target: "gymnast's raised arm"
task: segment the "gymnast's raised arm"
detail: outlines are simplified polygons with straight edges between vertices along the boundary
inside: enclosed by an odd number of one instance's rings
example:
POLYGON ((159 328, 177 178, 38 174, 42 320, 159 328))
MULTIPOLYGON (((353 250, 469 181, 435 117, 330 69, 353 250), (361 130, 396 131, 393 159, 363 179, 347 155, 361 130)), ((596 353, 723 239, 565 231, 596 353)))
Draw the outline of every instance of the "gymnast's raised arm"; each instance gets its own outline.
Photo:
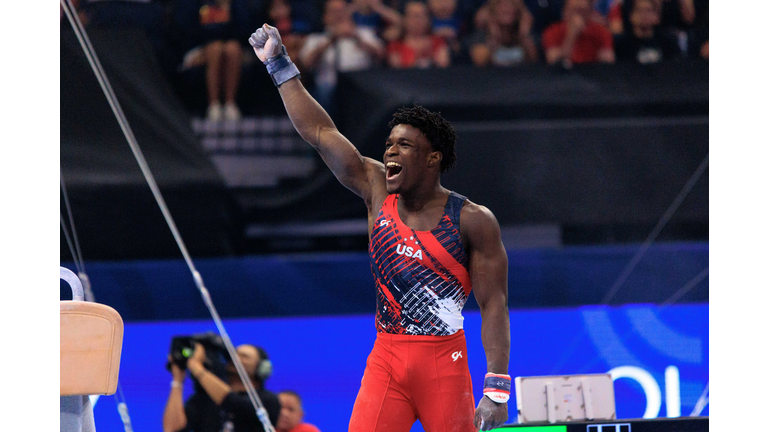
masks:
POLYGON ((249 41, 260 60, 264 63, 278 88, 287 112, 294 126, 302 138, 315 148, 329 168, 343 185, 362 198, 369 204, 371 199, 373 185, 377 183, 376 178, 383 177, 384 168, 382 163, 362 156, 350 141, 340 133, 327 113, 311 96, 298 78, 298 71, 285 53, 278 30, 274 27, 265 24, 250 36, 249 41))

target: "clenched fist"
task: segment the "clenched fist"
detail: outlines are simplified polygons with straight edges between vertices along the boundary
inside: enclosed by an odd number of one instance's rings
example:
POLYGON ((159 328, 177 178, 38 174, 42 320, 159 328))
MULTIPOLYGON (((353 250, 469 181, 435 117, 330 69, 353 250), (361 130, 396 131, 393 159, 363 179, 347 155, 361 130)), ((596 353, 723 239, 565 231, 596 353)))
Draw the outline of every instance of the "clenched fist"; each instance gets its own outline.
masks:
POLYGON ((507 403, 495 403, 486 397, 482 397, 475 412, 474 422, 475 428, 479 431, 488 431, 496 428, 504 424, 508 418, 507 403))
POLYGON ((264 23, 264 25, 258 29, 250 36, 249 41, 259 59, 264 62, 269 58, 277 56, 281 53, 282 45, 282 41, 279 32, 276 28, 264 23))

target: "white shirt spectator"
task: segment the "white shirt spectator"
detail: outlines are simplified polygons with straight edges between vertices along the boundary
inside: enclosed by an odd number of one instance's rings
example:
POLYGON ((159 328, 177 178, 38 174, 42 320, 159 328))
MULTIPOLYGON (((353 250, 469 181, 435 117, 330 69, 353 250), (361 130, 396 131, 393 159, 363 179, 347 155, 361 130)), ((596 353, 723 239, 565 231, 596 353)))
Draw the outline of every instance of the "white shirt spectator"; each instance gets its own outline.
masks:
MULTIPOLYGON (((353 38, 343 38, 330 45, 321 56, 314 70, 316 83, 326 85, 335 85, 337 80, 337 72, 344 72, 368 69, 376 64, 376 59, 353 38)), ((326 33, 316 33, 308 35, 299 57, 305 62, 307 55, 318 47, 329 43, 331 37, 326 33)), ((357 27, 355 31, 358 37, 362 42, 384 48, 383 43, 371 28, 357 27)))

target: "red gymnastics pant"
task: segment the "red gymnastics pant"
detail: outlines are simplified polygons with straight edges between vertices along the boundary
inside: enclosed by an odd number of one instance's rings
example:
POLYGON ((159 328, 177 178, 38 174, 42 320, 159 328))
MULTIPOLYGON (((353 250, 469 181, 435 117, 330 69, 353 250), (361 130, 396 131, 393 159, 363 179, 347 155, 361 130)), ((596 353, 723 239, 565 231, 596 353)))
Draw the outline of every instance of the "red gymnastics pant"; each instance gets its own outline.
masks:
POLYGON ((426 432, 477 432, 473 425, 474 407, 471 379, 468 367, 464 332, 461 330, 451 336, 420 336, 379 333, 369 356, 359 392, 354 405, 349 427, 349 432, 409 432, 415 421, 420 420, 426 432))

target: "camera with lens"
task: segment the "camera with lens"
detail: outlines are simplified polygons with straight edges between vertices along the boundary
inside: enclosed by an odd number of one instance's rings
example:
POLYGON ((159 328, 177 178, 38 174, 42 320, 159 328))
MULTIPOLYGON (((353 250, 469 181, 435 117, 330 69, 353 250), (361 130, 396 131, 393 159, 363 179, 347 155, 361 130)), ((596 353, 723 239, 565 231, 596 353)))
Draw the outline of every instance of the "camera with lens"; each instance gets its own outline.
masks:
POLYGON ((202 365, 210 372, 214 374, 223 380, 226 380, 227 365, 231 359, 222 338, 218 335, 212 332, 208 332, 187 336, 177 336, 172 339, 170 352, 171 358, 167 366, 170 371, 171 363, 172 362, 182 369, 186 369, 188 359, 194 354, 196 343, 200 343, 204 347, 206 357, 202 365))

